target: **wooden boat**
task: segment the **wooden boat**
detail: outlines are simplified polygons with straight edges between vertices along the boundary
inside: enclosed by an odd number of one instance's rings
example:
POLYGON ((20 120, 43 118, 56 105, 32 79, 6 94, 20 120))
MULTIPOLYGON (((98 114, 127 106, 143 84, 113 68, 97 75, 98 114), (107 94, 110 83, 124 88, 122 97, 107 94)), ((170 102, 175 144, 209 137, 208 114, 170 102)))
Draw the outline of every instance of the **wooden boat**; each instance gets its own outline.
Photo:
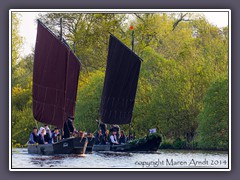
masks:
POLYGON ((92 152, 95 140, 95 138, 93 137, 88 137, 88 142, 86 150, 86 153, 91 153, 92 152))
MULTIPOLYGON (((133 51, 133 46, 130 50, 124 43, 122 43, 119 39, 110 34, 108 55, 104 83, 101 100, 101 106, 100 111, 101 119, 101 123, 110 124, 130 124, 132 120, 132 116, 134 105, 139 75, 142 59, 136 55, 133 51)), ((122 152, 137 151, 157 151, 161 142, 161 136, 157 134, 149 134, 149 135, 141 139, 130 141, 125 144, 115 145, 93 145, 93 151, 118 151, 122 152)))
MULTIPOLYGON (((75 113, 76 99, 79 75, 81 63, 70 47, 60 33, 60 39, 42 23, 38 19, 37 36, 35 50, 33 74, 33 93, 32 97, 33 105, 33 115, 36 120, 42 123, 52 125, 60 129, 64 128, 64 124, 68 119, 68 117, 73 117, 75 113)), ((44 145, 28 145, 28 153, 33 154, 42 154, 46 155, 55 154, 84 154, 87 147, 88 139, 84 137, 72 137, 61 140, 57 143, 44 145)))
POLYGON ((61 140, 59 142, 51 144, 38 144, 40 145, 34 144, 29 144, 28 147, 28 153, 31 154, 51 155, 58 154, 85 154, 86 148, 87 148, 88 140, 87 138, 77 138, 71 137, 73 138, 69 138, 61 140))
POLYGON ((157 134, 150 134, 144 138, 127 142, 126 144, 114 145, 94 145, 93 147, 93 151, 107 151, 124 152, 144 152, 153 151, 157 151, 160 145, 161 141, 161 136, 160 136, 157 134))

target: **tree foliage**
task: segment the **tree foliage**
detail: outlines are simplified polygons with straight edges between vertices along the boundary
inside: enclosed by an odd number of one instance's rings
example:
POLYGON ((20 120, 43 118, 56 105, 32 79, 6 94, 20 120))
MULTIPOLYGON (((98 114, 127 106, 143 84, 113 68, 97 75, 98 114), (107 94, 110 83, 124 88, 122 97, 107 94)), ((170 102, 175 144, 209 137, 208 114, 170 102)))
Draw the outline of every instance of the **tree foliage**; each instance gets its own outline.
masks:
POLYGON ((14 86, 16 80, 19 75, 16 73, 21 73, 18 71, 21 71, 17 68, 17 64, 20 59, 20 53, 21 47, 23 43, 23 39, 19 34, 19 27, 20 23, 19 14, 15 13, 12 13, 12 25, 11 34, 12 32, 11 48, 12 52, 11 50, 12 70, 12 83, 14 86))
POLYGON ((204 98, 204 107, 202 111, 199 115, 198 117, 199 121, 199 126, 197 130, 198 131, 199 141, 199 146, 206 149, 224 149, 224 150, 228 149, 229 141, 228 142, 229 131, 228 127, 229 123, 229 111, 228 107, 229 103, 228 98, 229 100, 228 91, 228 80, 227 78, 223 78, 219 80, 218 80, 211 85, 208 90, 204 98))
POLYGON ((76 121, 75 123, 77 128, 82 129, 93 132, 97 129, 97 124, 95 120, 99 118, 99 114, 101 98, 102 89, 103 87, 104 73, 100 71, 96 71, 96 72, 90 74, 90 75, 83 77, 80 78, 80 81, 87 81, 82 85, 80 84, 77 101, 76 112, 76 121))

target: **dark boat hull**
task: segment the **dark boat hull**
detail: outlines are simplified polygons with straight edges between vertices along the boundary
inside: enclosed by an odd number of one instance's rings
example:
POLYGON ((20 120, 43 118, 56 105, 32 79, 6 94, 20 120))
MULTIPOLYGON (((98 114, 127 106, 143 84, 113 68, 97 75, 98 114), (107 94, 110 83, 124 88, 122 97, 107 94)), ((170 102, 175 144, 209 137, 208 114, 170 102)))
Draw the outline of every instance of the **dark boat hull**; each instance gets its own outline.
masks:
POLYGON ((64 139, 56 143, 52 144, 41 145, 31 144, 28 145, 28 153, 31 154, 51 155, 58 154, 85 154, 86 149, 88 141, 87 138, 67 138, 69 139, 64 139))
POLYGON ((142 152, 153 151, 157 151, 159 148, 161 141, 161 137, 159 136, 151 136, 151 138, 147 136, 147 137, 144 138, 140 140, 136 140, 132 142, 129 142, 125 144, 117 145, 94 145, 93 147, 93 151, 107 151, 124 152, 142 152))
POLYGON ((88 137, 88 142, 86 150, 86 153, 91 153, 92 152, 95 140, 95 138, 93 137, 88 137))

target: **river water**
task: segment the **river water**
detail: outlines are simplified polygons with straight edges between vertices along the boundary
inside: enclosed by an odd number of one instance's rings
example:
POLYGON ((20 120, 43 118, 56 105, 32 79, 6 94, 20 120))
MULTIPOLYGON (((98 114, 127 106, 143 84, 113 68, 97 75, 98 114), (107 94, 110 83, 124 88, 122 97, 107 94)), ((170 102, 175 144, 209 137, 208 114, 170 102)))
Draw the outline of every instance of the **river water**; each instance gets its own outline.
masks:
POLYGON ((178 150, 160 150, 155 153, 125 153, 103 152, 94 152, 90 154, 80 155, 58 155, 52 156, 32 155, 28 154, 27 149, 22 148, 20 149, 17 148, 12 150, 12 168, 78 168, 228 168, 228 152, 208 151, 192 151, 186 150, 182 151, 178 150))

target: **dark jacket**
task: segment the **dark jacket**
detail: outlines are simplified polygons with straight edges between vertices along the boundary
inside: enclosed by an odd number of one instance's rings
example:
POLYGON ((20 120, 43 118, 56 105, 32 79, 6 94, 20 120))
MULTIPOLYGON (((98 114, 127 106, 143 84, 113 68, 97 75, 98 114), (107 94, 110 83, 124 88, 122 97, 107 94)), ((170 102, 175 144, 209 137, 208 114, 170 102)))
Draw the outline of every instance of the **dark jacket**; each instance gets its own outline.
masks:
POLYGON ((110 142, 110 136, 105 134, 105 136, 104 136, 101 144, 106 145, 104 144, 109 144, 110 142))
POLYGON ((36 144, 38 140, 38 135, 32 132, 30 135, 29 142, 31 144, 36 144))
POLYGON ((101 124, 99 125, 103 135, 105 135, 105 133, 107 129, 107 125, 103 123, 99 123, 101 124))
POLYGON ((49 143, 47 144, 51 144, 52 142, 52 138, 51 138, 49 133, 45 133, 47 134, 44 136, 44 141, 47 142, 49 143))
POLYGON ((53 132, 52 135, 52 139, 54 143, 58 142, 58 138, 60 135, 61 134, 57 134, 53 132))
POLYGON ((125 135, 121 135, 119 139, 119 144, 124 143, 126 143, 127 139, 126 135, 124 134, 125 135))
POLYGON ((118 144, 118 141, 117 136, 111 135, 110 138, 110 143, 111 145, 118 144), (114 140, 115 142, 116 143, 113 142, 114 140), (112 138, 112 139, 111 140, 111 138, 112 138))
POLYGON ((71 119, 68 119, 64 124, 64 136, 62 137, 67 138, 71 137, 70 136, 70 133, 73 133, 74 129, 73 123, 71 119))
POLYGON ((38 139, 38 144, 45 144, 45 141, 43 136, 41 135, 43 134, 39 134, 38 139))
POLYGON ((99 135, 98 131, 95 135, 95 144, 104 144, 104 136, 102 135, 103 134, 99 135))

